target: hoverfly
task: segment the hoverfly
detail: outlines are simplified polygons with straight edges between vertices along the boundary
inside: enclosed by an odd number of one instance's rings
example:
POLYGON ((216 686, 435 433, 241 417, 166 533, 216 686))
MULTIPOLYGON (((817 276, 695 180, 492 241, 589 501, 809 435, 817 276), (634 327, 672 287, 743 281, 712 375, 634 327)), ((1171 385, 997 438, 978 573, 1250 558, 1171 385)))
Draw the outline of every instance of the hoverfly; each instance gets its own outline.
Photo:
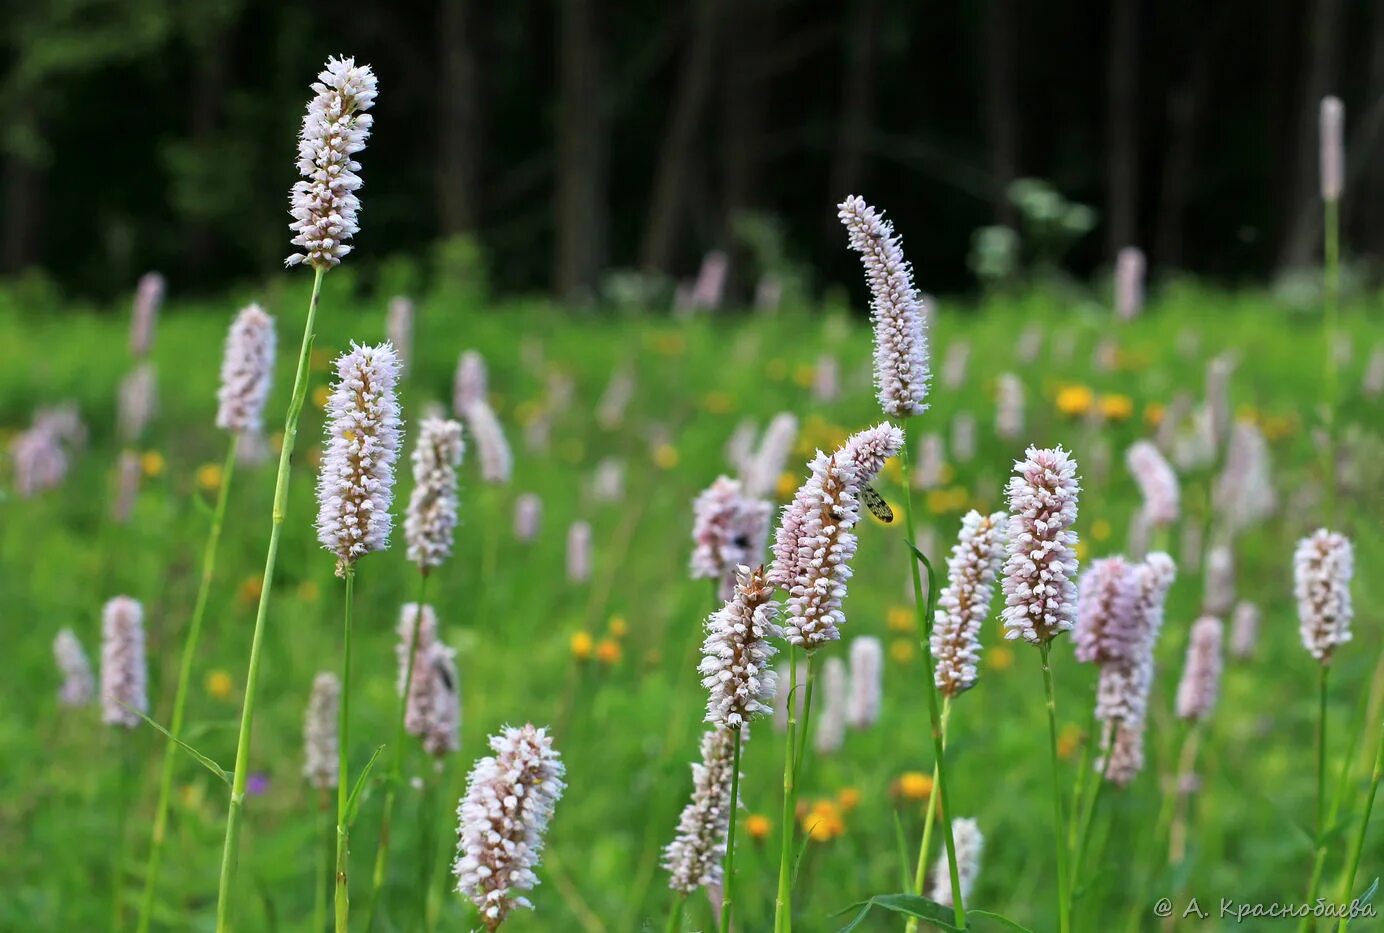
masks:
POLYGON ((860 488, 860 497, 872 514, 882 522, 888 524, 894 521, 894 513, 892 509, 880 494, 869 484, 863 484, 860 488))

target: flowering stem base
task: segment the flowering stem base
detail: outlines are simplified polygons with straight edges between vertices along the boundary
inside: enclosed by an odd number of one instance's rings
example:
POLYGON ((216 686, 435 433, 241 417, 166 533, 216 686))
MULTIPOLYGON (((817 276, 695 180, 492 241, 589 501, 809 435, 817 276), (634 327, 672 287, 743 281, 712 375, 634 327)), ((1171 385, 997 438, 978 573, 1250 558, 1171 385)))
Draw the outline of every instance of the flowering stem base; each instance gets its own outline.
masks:
POLYGON ((176 743, 181 737, 188 691, 209 595, 237 452, 239 435, 231 434, 211 526, 205 546, 199 586, 183 649, 169 726, 170 740, 166 746, 153 825, 150 850, 145 873, 145 882, 137 926, 138 933, 147 933, 150 927, 164 841, 166 837, 172 781, 179 749, 176 743))
MULTIPOLYGON (((922 838, 919 849, 918 861, 913 881, 913 894, 923 895, 926 876, 926 868, 932 835, 939 809, 938 796, 930 791, 928 799, 922 838)), ((942 720, 943 747, 945 750, 950 709, 950 697, 943 699, 942 720)), ((910 917, 906 923, 906 933, 914 933, 919 929, 918 918, 910 917)), ((939 780, 939 771, 934 763, 931 788, 937 788, 939 780)))
POLYGON ((338 757, 337 811, 335 899, 336 933, 349 933, 349 888, 348 873, 349 851, 349 816, 348 812, 349 792, 349 714, 352 614, 354 592, 355 570, 353 563, 345 566, 345 604, 343 626, 343 648, 338 757))
MULTIPOLYGON (((1339 900, 1341 904, 1350 903, 1357 873, 1368 831, 1372 811, 1381 782, 1384 777, 1384 721, 1381 721, 1381 727, 1370 785, 1354 842, 1350 854, 1348 867, 1343 879, 1339 900)), ((1343 916, 1338 923, 1338 933, 1346 933, 1348 918, 1343 916)))
POLYGON ((779 873, 775 908, 774 933, 786 933, 791 930, 791 864, 795 822, 796 787, 795 776, 795 763, 797 724, 796 708, 797 672, 796 645, 789 643, 788 660, 790 686, 785 701, 788 712, 783 781, 783 800, 779 873))
POLYGON ((732 729, 734 746, 732 760, 732 770, 726 855, 723 876, 723 894, 720 921, 720 933, 729 933, 732 914, 736 828, 738 820, 738 800, 742 738, 739 727, 732 729))
POLYGON ((283 524, 286 516, 289 480, 299 418, 307 393, 308 373, 319 295, 325 268, 317 268, 315 275, 290 402, 286 417, 276 481, 271 520, 271 529, 253 634, 228 812, 219 882, 216 933, 229 933, 231 924, 231 892, 237 868, 238 846, 248 774, 248 760, 265 626, 283 524))
POLYGON ((1046 641, 1040 647, 1050 739, 1050 752, 1053 776, 1054 827, 1056 844, 1055 851, 1058 872, 1059 926, 1061 933, 1068 933, 1070 928, 1069 913, 1070 893, 1067 863, 1067 848, 1064 832, 1065 823, 1061 787, 1061 779, 1057 746, 1057 732, 1055 708, 1055 697, 1050 659, 1051 643, 1046 641))
MULTIPOLYGON (((1326 785, 1327 707, 1329 664, 1320 664, 1319 669, 1319 698, 1317 741, 1317 786, 1315 802, 1315 852, 1313 872, 1310 876, 1307 903, 1315 902, 1323 871, 1327 852, 1324 836, 1327 830, 1326 785)), ((1305 931, 1311 928, 1311 917, 1304 917, 1298 929, 1305 931)))

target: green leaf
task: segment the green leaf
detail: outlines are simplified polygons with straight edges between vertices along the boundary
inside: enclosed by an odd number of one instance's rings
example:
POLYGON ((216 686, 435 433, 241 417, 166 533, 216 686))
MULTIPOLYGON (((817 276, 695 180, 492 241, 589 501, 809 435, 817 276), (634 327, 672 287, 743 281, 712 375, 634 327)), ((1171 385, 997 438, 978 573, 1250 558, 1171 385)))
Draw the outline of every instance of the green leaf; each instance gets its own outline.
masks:
POLYGON ((970 921, 974 918, 984 919, 991 924, 995 924, 1018 933, 1033 933, 1029 929, 1014 921, 1001 915, 989 911, 978 909, 967 909, 966 914, 969 929, 971 925, 970 921))
POLYGON ((1380 878, 1376 877, 1370 885, 1362 894, 1358 900, 1362 906, 1367 905, 1371 903, 1379 888, 1380 884, 1380 878))
POLYGON ((142 712, 116 700, 122 707, 139 716, 147 723, 175 743, 220 779, 229 787, 232 782, 232 773, 226 771, 215 761, 173 735, 169 731, 142 712))
POLYGON ((354 786, 348 798, 346 813, 346 826, 353 825, 359 805, 361 793, 373 768, 385 747, 381 744, 375 751, 357 778, 354 786))
MULTIPOLYGON (((839 933, 846 933, 856 928, 874 907, 921 919, 938 929, 952 933, 959 933, 959 928, 955 924, 955 914, 953 909, 919 895, 905 894, 887 894, 874 896, 864 903, 863 908, 839 933)), ((852 905, 844 910, 850 910, 861 905, 852 905)))

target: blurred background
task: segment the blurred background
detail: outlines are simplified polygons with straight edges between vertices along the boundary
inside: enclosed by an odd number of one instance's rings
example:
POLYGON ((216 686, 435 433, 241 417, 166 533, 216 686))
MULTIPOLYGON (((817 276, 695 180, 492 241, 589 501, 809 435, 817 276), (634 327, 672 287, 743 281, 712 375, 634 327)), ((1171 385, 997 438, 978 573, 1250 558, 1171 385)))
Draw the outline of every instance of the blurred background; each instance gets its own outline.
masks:
POLYGON ((0 273, 56 280, 67 297, 111 298, 153 267, 180 293, 210 293, 277 269, 288 252, 287 192, 295 177, 292 143, 313 76, 329 53, 352 54, 374 66, 382 87, 373 139, 364 160, 364 215, 352 269, 366 280, 400 263, 442 262, 502 293, 546 293, 573 305, 668 296, 716 249, 729 256, 728 301, 748 303, 767 278, 787 294, 857 277, 831 206, 854 191, 891 212, 927 289, 963 292, 1034 268, 1084 276, 1107 269, 1120 246, 1142 245, 1156 277, 1179 269, 1229 282, 1262 280, 1314 262, 1320 240, 1316 123, 1319 98, 1335 92, 1347 105, 1348 170, 1344 240, 1358 270, 1384 250, 1384 4, 1374 0, 1230 0, 1213 4, 1119 0, 1034 4, 1013 0, 689 0, 282 2, 275 0, 10 0, 0 8, 0 217, 0 273))

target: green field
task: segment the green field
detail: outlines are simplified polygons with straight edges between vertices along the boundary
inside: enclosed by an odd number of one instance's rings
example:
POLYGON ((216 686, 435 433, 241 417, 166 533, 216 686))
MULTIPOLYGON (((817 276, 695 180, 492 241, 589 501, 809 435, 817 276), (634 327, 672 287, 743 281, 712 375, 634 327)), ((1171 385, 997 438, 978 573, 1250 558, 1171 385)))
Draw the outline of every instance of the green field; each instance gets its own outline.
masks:
MULTIPOLYGON (((839 307, 761 317, 728 314, 683 321, 629 314, 570 315, 538 302, 491 305, 447 290, 420 297, 414 362, 403 392, 407 439, 425 404, 448 401, 458 351, 478 349, 489 364, 491 398, 517 456, 512 485, 485 487, 468 451, 456 550, 429 590, 462 675, 462 747, 439 775, 411 739, 405 773, 427 781, 402 789, 381 930, 420 930, 428 871, 425 841, 450 854, 456 797, 487 736, 506 723, 552 724, 568 772, 529 912, 519 912, 505 930, 662 930, 672 899, 658 861, 688 795, 705 697, 694 668, 712 587, 688 578, 692 498, 724 471, 726 441, 740 421, 794 411, 803 426, 780 501, 802 480, 811 451, 881 419, 869 384, 870 332, 863 316, 839 307), (614 370, 634 371, 638 388, 618 428, 601 428, 593 411, 614 370), (594 575, 572 585, 564 573, 567 526, 582 518, 594 527, 594 575), (525 491, 543 497, 543 533, 529 545, 514 540, 514 499, 525 491), (624 498, 597 502, 588 487, 603 458, 624 462, 624 498), (810 382, 823 353, 840 363, 841 397, 817 403, 810 382), (550 416, 550 450, 527 449, 523 424, 550 416), (573 656, 582 632, 597 646, 589 660, 573 656), (566 408, 554 383, 572 383, 566 408)), ((968 411, 978 423, 975 458, 949 465, 942 491, 914 493, 940 567, 966 508, 1002 509, 1002 485, 1026 444, 1068 446, 1082 466, 1082 560, 1122 551, 1139 496, 1122 457, 1180 391, 1200 397, 1208 359, 1233 352, 1232 403, 1270 437, 1279 511, 1235 540, 1237 595, 1263 609, 1262 640, 1253 660, 1228 662, 1220 704, 1202 744, 1185 864, 1169 874, 1165 846, 1151 839, 1181 739, 1171 700, 1203 589, 1200 562, 1174 527, 1168 546, 1180 564, 1161 641, 1145 772, 1131 789, 1102 797, 1076 929, 1157 928, 1152 900, 1194 894, 1213 916, 1196 929, 1234 926, 1213 913, 1222 897, 1245 903, 1300 901, 1311 861, 1317 666, 1299 643, 1290 558, 1296 539, 1325 523, 1318 440, 1323 344, 1320 317, 1284 309, 1265 293, 1169 287, 1138 320, 1120 328, 1101 303, 1042 290, 965 307, 941 301, 932 331, 935 374, 957 341, 971 345, 961 384, 933 383, 930 410, 908 426, 912 444, 968 411), (994 429, 996 376, 1017 373, 1028 392, 1023 440, 1000 440, 994 429), (1060 392, 1081 385, 1114 416, 1100 421, 1059 410, 1060 392), (1044 338, 1035 362, 1015 359, 1020 333, 1036 324, 1044 338), (1103 337, 1118 342, 1117 367, 1105 372, 1092 359, 1103 337)), ((103 601, 124 592, 146 604, 152 717, 166 723, 203 543, 225 437, 212 426, 224 329, 240 304, 257 298, 279 319, 279 364, 265 422, 275 432, 286 404, 311 276, 302 273, 216 302, 170 300, 157 329, 159 411, 141 446, 146 476, 130 523, 108 520, 116 457, 115 388, 129 366, 125 309, 60 309, 17 287, 0 294, 0 427, 7 443, 40 405, 75 399, 91 436, 62 487, 27 500, 5 492, 0 560, 5 639, 13 666, 0 687, 0 930, 108 929, 118 908, 133 927, 165 739, 153 730, 103 728, 95 708, 60 709, 51 643, 60 627, 72 626, 96 661, 103 601)), ((384 339, 386 293, 366 297, 347 275, 328 275, 269 624, 251 767, 268 780, 248 801, 236 906, 240 930, 307 930, 320 819, 317 796, 302 778, 302 713, 315 671, 338 669, 343 588, 312 530, 314 472, 329 359, 350 342, 384 339)), ((806 756, 803 801, 859 794, 835 839, 807 843, 795 891, 798 930, 836 930, 851 903, 904 888, 895 819, 915 858, 924 806, 890 792, 902 774, 932 771, 923 656, 906 624, 912 601, 903 529, 863 522, 841 643, 825 650, 845 658, 851 637, 875 634, 887 645, 881 719, 830 757, 806 756)), ((1056 928, 1048 743, 1037 649, 1000 640, 994 607, 979 684, 952 709, 949 754, 953 815, 977 818, 987 846, 973 902, 1038 931, 1056 928)), ((1334 524, 1356 543, 1355 638, 1332 665, 1329 766, 1344 764, 1374 680, 1372 743, 1379 733, 1384 547, 1384 402, 1360 391, 1368 356, 1384 339, 1384 295, 1347 301, 1337 438, 1349 467, 1334 524)), ((238 469, 188 712, 188 742, 227 769, 232 762, 274 482, 274 463, 238 469)), ((417 579, 396 528, 394 548, 361 561, 357 585, 350 755, 354 772, 394 734, 395 623, 417 579)), ((155 924, 171 931, 212 929, 227 789, 189 757, 181 758, 155 924)), ((782 738, 767 721, 756 724, 744 757, 743 805, 773 825, 759 841, 741 824, 736 903, 740 930, 771 929, 780 829, 782 738)), ((1054 650, 1065 781, 1075 782, 1096 678, 1061 639, 1054 650)), ((364 904, 383 794, 373 786, 352 838, 357 901, 364 904)), ((1207 525, 1211 471, 1182 475, 1183 522, 1207 525)), ((472 929, 476 914, 436 873, 438 929, 472 929)), ((1356 749, 1344 817, 1358 811, 1373 745, 1356 749)), ((1384 873, 1384 836, 1375 825, 1356 889, 1384 873)), ((1332 840, 1324 890, 1334 899, 1350 829, 1332 840)), ((705 898, 694 897, 683 929, 713 929, 705 898)), ((898 472, 886 470, 879 491, 899 505, 898 472)), ((863 928, 899 928, 902 919, 879 912, 863 928)), ((412 485, 402 462, 396 514, 412 485)))

